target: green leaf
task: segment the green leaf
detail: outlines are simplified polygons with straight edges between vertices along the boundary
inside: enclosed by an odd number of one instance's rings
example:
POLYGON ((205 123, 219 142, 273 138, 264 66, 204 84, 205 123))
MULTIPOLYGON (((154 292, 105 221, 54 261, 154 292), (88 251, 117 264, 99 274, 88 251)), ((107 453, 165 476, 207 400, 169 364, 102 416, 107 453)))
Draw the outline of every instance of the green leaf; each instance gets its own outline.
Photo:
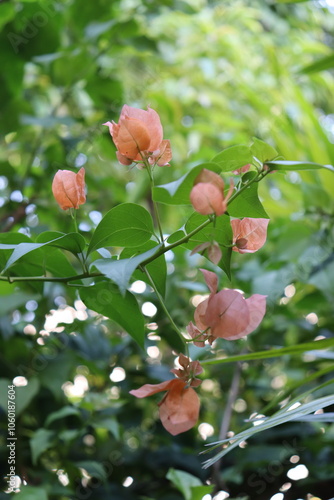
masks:
POLYGON ((3 3, 1 4, 0 5, 0 29, 4 26, 15 17, 16 13, 16 9, 14 4, 8 3, 3 3))
POLYGON ((170 480, 175 486, 184 496, 185 500, 191 500, 191 487, 196 486, 201 486, 202 484, 200 480, 196 477, 186 472, 180 470, 176 470, 172 468, 167 472, 166 478, 170 480))
POLYGON ((10 295, 1 295, 0 306, 0 317, 3 316, 9 312, 14 310, 26 304, 30 300, 36 300, 36 301, 40 300, 41 296, 36 294, 37 295, 30 294, 20 291, 16 291, 13 294, 13 287, 10 295))
POLYGON ((126 330, 133 339, 142 347, 144 347, 145 332, 144 327, 144 320, 135 297, 131 293, 127 291, 123 297, 116 286, 109 282, 99 282, 92 286, 84 287, 80 288, 80 297, 87 307, 113 320, 126 330))
MULTIPOLYGON (((163 297, 165 296, 166 282, 167 270, 165 256, 161 255, 146 266, 146 267, 156 286, 159 292, 163 297)), ((135 249, 131 248, 127 248, 122 251, 121 255, 121 259, 131 257, 151 248, 157 247, 156 243, 150 240, 140 247, 135 249)), ((143 281, 150 285, 150 281, 145 273, 139 269, 133 273, 133 279, 143 281)))
POLYGON ((278 153, 273 147, 266 143, 256 138, 253 138, 253 142, 250 149, 253 156, 257 158, 260 162, 265 163, 269 160, 271 160, 277 157, 278 153))
POLYGON ((95 428, 100 429, 98 428, 106 429, 113 435, 116 440, 120 440, 120 431, 118 422, 116 418, 112 417, 105 418, 101 419, 92 421, 91 425, 95 428))
MULTIPOLYGON (((230 222, 230 217, 226 215, 223 215, 216 218, 215 225, 210 224, 193 236, 184 246, 191 250, 201 243, 214 240, 221 246, 222 254, 222 258, 218 265, 225 272, 229 279, 231 279, 230 265, 232 249, 224 246, 224 245, 229 246, 232 242, 232 230, 230 222)), ((207 220, 207 217, 197 213, 193 213, 188 220, 185 225, 186 232, 189 233, 201 224, 207 220)))
POLYGON ((74 462, 76 466, 84 469, 88 472, 89 475, 100 480, 101 481, 105 481, 107 478, 107 474, 105 469, 101 463, 94 461, 82 461, 78 462, 74 462))
POLYGON ((311 1, 312 0, 276 0, 280 3, 303 3, 311 1))
POLYGON ((297 421, 316 422, 321 422, 334 423, 334 413, 332 412, 326 412, 328 413, 319 414, 315 414, 303 416, 295 419, 297 421))
POLYGON ((19 243, 26 242, 31 242, 31 239, 27 236, 23 234, 19 233, 0 233, 0 267, 3 268, 5 267, 6 263, 10 256, 12 252, 16 247, 19 243))
MULTIPOLYGON (((50 246, 46 246, 41 249, 43 253, 43 258, 41 259, 41 263, 45 269, 50 272, 54 276, 63 277, 74 276, 77 274, 77 270, 69 263, 67 256, 63 253, 61 249, 55 248, 50 248, 50 246)), ((17 275, 19 273, 18 269, 15 269, 17 275)), ((80 280, 77 281, 80 282, 80 280)))
POLYGON ((330 347, 334 347, 334 338, 330 338, 311 342, 302 344, 297 344, 292 346, 276 349, 271 349, 267 351, 260 351, 253 353, 245 354, 241 355, 231 356, 225 358, 206 360, 201 361, 201 364, 206 365, 235 362, 240 361, 246 361, 262 359, 266 359, 275 357, 279 357, 283 355, 291 355, 300 354, 308 351, 321 349, 325 349, 330 347))
MULTIPOLYGON (((206 486, 202 485, 200 486, 194 486, 190 488, 191 492, 191 500, 202 500, 204 496, 209 494, 212 493, 213 489, 214 486, 212 485, 206 486)), ((240 498, 237 499, 240 500, 240 498)))
POLYGON ((40 384, 38 378, 32 378, 28 380, 28 385, 26 386, 15 387, 16 397, 16 415, 19 416, 22 412, 30 403, 37 394, 39 390, 40 384))
POLYGON ((211 161, 219 165, 221 172, 227 172, 231 171, 236 170, 252 162, 253 158, 251 150, 248 146, 242 145, 238 145, 236 146, 232 146, 224 150, 213 158, 211 161))
POLYGON ((170 468, 166 476, 183 495, 186 500, 202 500, 203 496, 212 492, 213 486, 204 486, 201 481, 197 477, 190 474, 181 470, 177 470, 173 468, 170 468))
POLYGON ((195 167, 187 173, 177 180, 170 183, 154 187, 152 195, 154 201, 160 202, 162 203, 175 205, 190 204, 190 192, 193 186, 193 183, 198 174, 204 169, 210 170, 218 173, 222 170, 220 166, 215 163, 211 162, 201 164, 195 167))
POLYGON ((334 172, 334 167, 331 165, 324 165, 316 163, 311 162, 291 161, 271 161, 266 163, 270 170, 286 171, 307 170, 315 170, 319 169, 324 168, 333 172, 334 172))
MULTIPOLYGON (((263 423, 254 426, 238 434, 233 436, 233 443, 229 444, 229 446, 221 451, 215 456, 204 463, 204 469, 209 467, 236 447, 243 441, 250 438, 255 434, 299 418, 314 412, 318 410, 334 404, 334 396, 331 395, 320 398, 314 400, 303 404, 294 409, 290 409, 292 405, 290 402, 280 410, 270 417, 265 419, 263 423)), ((230 441, 230 438, 214 443, 217 446, 230 441)))
POLYGON ((81 415, 79 409, 73 406, 64 406, 64 407, 57 411, 50 413, 47 418, 45 422, 45 426, 48 427, 51 423, 55 421, 72 415, 79 416, 81 415))
POLYGON ((161 248, 161 245, 157 245, 143 253, 126 259, 115 260, 113 259, 98 259, 91 264, 91 268, 95 267, 103 274, 117 284, 123 297, 129 284, 129 281, 133 273, 142 262, 151 257, 161 248))
POLYGON ((305 66, 304 67, 300 69, 300 73, 306 74, 318 72, 333 68, 334 66, 334 53, 320 59, 309 65, 305 66))
POLYGON ((48 500, 48 496, 46 490, 40 487, 25 486, 21 486, 21 491, 15 495, 15 499, 18 500, 48 500))
POLYGON ((74 232, 69 234, 53 231, 49 231, 40 233, 36 239, 36 243, 47 243, 51 246, 67 250, 76 255, 83 252, 86 246, 86 242, 84 238, 81 234, 74 232))
POLYGON ((7 396, 8 392, 8 386, 11 385, 12 385, 12 381, 8 379, 2 378, 0 380, 0 408, 1 408, 6 412, 7 412, 7 408, 8 400, 7 396))
MULTIPOLYGON (((60 234, 62 236, 57 236, 56 238, 49 240, 47 235, 46 237, 47 241, 40 243, 20 243, 14 246, 14 250, 11 255, 7 262, 5 267, 2 272, 4 272, 16 262, 21 258, 31 252, 39 249, 45 246, 53 246, 69 250, 70 251, 75 254, 82 252, 85 246, 85 241, 83 237, 77 233, 73 233, 67 234, 50 232, 52 236, 60 234)), ((9 245, 0 245, 0 250, 3 247, 9 245)), ((42 233, 41 238, 42 237, 44 233, 42 233)))
POLYGON ((132 203, 125 203, 117 206, 110 210, 103 218, 96 228, 88 248, 88 254, 97 249, 103 247, 111 246, 130 247, 137 247, 149 240, 154 233, 152 217, 147 210, 139 205, 132 203))
MULTIPOLYGON (((231 202, 228 206, 228 214, 233 217, 240 218, 244 217, 259 218, 269 218, 262 205, 258 197, 258 183, 254 182, 238 195, 236 199, 231 202)), ((257 174, 254 172, 247 172, 242 178, 243 182, 248 182, 254 178, 257 174)))
POLYGON ((186 233, 184 231, 184 227, 182 227, 182 228, 176 231, 169 236, 167 242, 170 244, 177 242, 179 240, 185 236, 186 236, 186 233))
POLYGON ((112 19, 105 22, 92 22, 86 26, 85 31, 85 37, 88 39, 93 39, 98 37, 102 34, 108 31, 116 24, 116 19, 112 19))
POLYGON ((41 454, 52 446, 54 442, 55 435, 54 431, 43 429, 45 428, 40 428, 35 432, 33 436, 30 440, 30 444, 32 456, 32 461, 35 466, 37 461, 41 454))

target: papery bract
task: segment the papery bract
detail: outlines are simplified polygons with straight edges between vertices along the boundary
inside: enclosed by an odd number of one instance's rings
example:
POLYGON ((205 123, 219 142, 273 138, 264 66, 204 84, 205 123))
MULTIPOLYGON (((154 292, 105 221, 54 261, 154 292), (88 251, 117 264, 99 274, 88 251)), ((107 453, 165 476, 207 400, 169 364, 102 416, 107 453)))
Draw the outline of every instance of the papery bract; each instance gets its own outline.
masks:
POLYGON ((60 207, 64 210, 70 209, 71 208, 78 209, 80 205, 85 203, 86 199, 85 190, 85 169, 81 168, 77 173, 67 170, 58 170, 54 177, 52 184, 52 191, 55 198, 60 207))
POLYGON ((200 173, 197 176, 194 181, 194 185, 198 184, 199 183, 209 183, 215 185, 219 190, 224 191, 225 187, 225 185, 223 179, 216 173, 210 170, 206 169, 202 169, 200 173))
POLYGON ((176 435, 189 430, 196 424, 199 415, 200 403, 198 396, 193 388, 184 388, 182 380, 178 380, 176 379, 171 390, 167 394, 163 400, 159 403, 159 415, 162 423, 166 430, 173 435, 176 435))
POLYGON ((159 404, 159 415, 162 423, 167 431, 174 435, 184 432, 192 428, 196 423, 198 419, 200 404, 199 399, 196 393, 191 387, 187 387, 187 383, 181 379, 174 379, 155 385, 147 384, 136 390, 129 391, 131 394, 139 398, 150 396, 158 392, 167 391, 167 393, 159 404))
POLYGON ((202 243, 198 245, 191 251, 190 255, 192 255, 196 253, 201 253, 205 251, 206 249, 207 253, 207 258, 212 262, 217 265, 220 261, 222 257, 222 252, 220 247, 218 243, 214 241, 212 242, 208 242, 202 243))
POLYGON ((224 193, 224 182, 220 176, 214 172, 205 169, 204 168, 194 181, 194 185, 190 193, 190 200, 195 210, 202 215, 207 215, 214 214, 218 216, 223 214, 227 208, 227 203, 232 194, 234 187, 232 179, 231 181, 229 190, 226 197, 224 193))
POLYGON ((169 140, 163 140, 158 151, 154 151, 152 155, 149 158, 149 163, 153 165, 155 164, 161 167, 164 166, 170 166, 169 162, 172 158, 172 154, 170 142, 169 140))
POLYGON ((205 331, 208 336, 210 335, 215 338, 224 338, 228 340, 233 340, 241 338, 252 332, 261 322, 264 316, 266 308, 266 296, 255 294, 246 300, 238 290, 222 290, 217 293, 217 278, 213 272, 202 270, 205 280, 210 290, 210 296, 198 305, 195 311, 194 317, 196 326, 200 331, 205 331))
POLYGON ((260 249, 265 244, 267 237, 267 228, 269 223, 269 219, 257 218, 244 218, 243 220, 235 219, 231 221, 231 223, 233 234, 233 243, 235 243, 233 250, 240 253, 253 253, 260 249))
POLYGON ((244 166, 232 171, 233 174, 238 175, 248 172, 251 166, 251 164, 248 164, 244 165, 244 166))

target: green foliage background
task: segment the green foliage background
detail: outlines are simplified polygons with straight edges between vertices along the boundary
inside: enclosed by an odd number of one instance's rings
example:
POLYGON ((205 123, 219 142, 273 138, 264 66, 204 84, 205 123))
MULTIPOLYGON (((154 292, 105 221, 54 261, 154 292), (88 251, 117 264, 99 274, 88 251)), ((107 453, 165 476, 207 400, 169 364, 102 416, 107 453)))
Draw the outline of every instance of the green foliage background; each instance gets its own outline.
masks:
MULTIPOLYGON (((150 211, 150 196, 146 173, 117 164, 111 139, 102 122, 118 118, 122 104, 157 109, 173 149, 172 168, 159 168, 157 184, 174 181, 197 164, 208 161, 228 145, 249 144, 254 136, 272 144, 285 159, 334 165, 334 132, 333 13, 320 2, 251 1, 213 2, 208 0, 180 1, 98 0, 91 2, 68 0, 44 2, 10 0, 0 3, 1 47, 0 55, 1 129, 0 174, 1 244, 25 234, 35 238, 44 230, 69 232, 70 218, 60 210, 51 195, 51 180, 58 169, 85 167, 88 190, 87 202, 79 211, 80 230, 88 240, 102 215, 121 202, 140 203, 150 211)), ((1 466, 3 490, 7 471, 6 426, 6 386, 16 376, 25 376, 29 382, 21 391, 17 423, 17 472, 29 485, 17 495, 18 500, 110 499, 200 499, 211 490, 198 485, 212 478, 212 470, 202 469, 204 443, 217 441, 236 363, 206 365, 200 393, 202 421, 211 425, 214 433, 205 442, 197 428, 174 438, 166 433, 157 418, 156 397, 138 401, 127 392, 145 383, 155 383, 168 379, 178 341, 149 287, 137 296, 139 303, 152 302, 159 308, 155 316, 145 321, 159 324, 151 330, 163 339, 158 344, 152 335, 146 338, 144 351, 112 321, 83 310, 73 287, 56 284, 12 284, 0 281, 0 364, 1 466), (67 308, 66 322, 45 326, 45 314, 67 308), (74 382, 87 381, 87 390, 80 396, 68 390, 74 382), (125 369, 125 378, 118 382, 108 378, 116 366, 125 369), (188 472, 202 481, 192 485, 188 476, 175 474, 171 469, 188 472), (159 346, 158 358, 150 356, 149 347, 159 346), (134 479, 129 487, 122 486, 127 476, 134 479)), ((217 357, 298 345, 318 338, 333 339, 334 257, 333 250, 334 176, 329 170, 270 174, 259 187, 260 198, 271 220, 267 245, 255 255, 233 255, 231 283, 222 273, 220 285, 268 295, 268 312, 260 328, 245 341, 219 343, 217 357), (292 283, 296 291, 291 298, 283 292, 292 283)), ((214 480, 234 498, 269 499, 287 482, 293 454, 310 470, 308 478, 293 482, 284 499, 306 498, 309 493, 327 500, 334 486, 333 423, 329 422, 294 421, 258 434, 224 458, 214 480)), ((241 362, 240 393, 233 409, 229 430, 239 433, 252 413, 271 415, 285 398, 314 390, 312 397, 324 397, 332 394, 332 385, 317 388, 332 378, 333 351, 323 350, 241 362)), ((207 292, 198 268, 216 269, 204 257, 192 256, 183 248, 168 256, 166 302, 177 324, 183 327, 193 318, 192 295, 207 292)), ((73 273, 74 260, 50 248, 16 266, 17 275, 41 274, 46 261, 58 274, 73 273)), ((169 234, 177 230, 192 212, 189 206, 161 206, 164 231, 169 234)), ((194 348, 193 356, 209 357, 194 348)), ((0 261, 3 269, 7 257, 2 254, 0 261)))

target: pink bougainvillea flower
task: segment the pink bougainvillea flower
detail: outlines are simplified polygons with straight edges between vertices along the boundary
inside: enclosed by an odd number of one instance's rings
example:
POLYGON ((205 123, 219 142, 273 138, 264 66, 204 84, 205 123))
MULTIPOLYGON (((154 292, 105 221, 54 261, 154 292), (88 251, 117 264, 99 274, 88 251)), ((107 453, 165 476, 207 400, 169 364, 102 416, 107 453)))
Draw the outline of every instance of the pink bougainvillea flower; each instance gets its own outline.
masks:
POLYGON ((167 393, 159 404, 159 415, 162 423, 167 431, 174 435, 184 432, 192 428, 196 423, 198 419, 200 404, 198 396, 192 387, 197 387, 202 382, 195 377, 203 371, 198 361, 190 361, 188 357, 180 354, 178 361, 180 368, 171 370, 178 378, 166 381, 159 384, 146 384, 138 389, 129 392, 137 398, 143 398, 163 391, 167 391, 167 393))
POLYGON ((190 200, 195 210, 199 213, 203 215, 215 214, 218 216, 223 214, 227 208, 227 203, 232 194, 234 187, 232 179, 230 185, 227 195, 224 194, 224 181, 219 175, 204 168, 201 173, 196 178, 190 194, 190 200))
POLYGON ((162 391, 168 391, 167 393, 159 404, 159 414, 161 422, 167 431, 173 435, 176 435, 189 430, 195 425, 198 419, 200 404, 199 399, 195 391, 191 387, 187 387, 187 383, 180 379, 174 379, 155 385, 147 384, 136 390, 130 391, 130 393, 138 398, 146 397, 162 391))
POLYGON ((109 130, 117 149, 117 159, 124 165, 130 165, 133 161, 139 162, 152 157, 156 157, 156 163, 160 166, 165 166, 171 158, 171 150, 169 141, 163 141, 163 131, 159 115, 152 109, 144 110, 125 105, 122 108, 118 123, 108 121, 102 125, 109 126, 109 130))
POLYGON ((52 184, 52 191, 55 198, 60 207, 64 210, 70 209, 71 208, 78 209, 80 204, 84 204, 86 200, 85 191, 85 169, 81 168, 77 173, 66 170, 58 170, 54 177, 52 184))
POLYGON ((155 164, 162 167, 163 166, 170 166, 169 162, 172 158, 172 154, 170 142, 169 140, 163 140, 158 151, 154 151, 152 155, 149 158, 149 163, 153 165, 155 164))
POLYGON ((206 335, 208 340, 209 336, 216 338, 224 338, 228 340, 235 340, 243 337, 254 331, 261 322, 264 316, 266 308, 266 296, 255 294, 246 300, 239 291, 227 289, 217 293, 218 278, 213 272, 202 270, 205 280, 210 291, 210 296, 198 305, 194 315, 196 327, 206 335))
POLYGON ((242 254, 245 253, 253 253, 260 249, 265 244, 267 236, 267 228, 269 223, 269 219, 257 218, 244 218, 243 220, 235 219, 231 221, 231 224, 233 232, 233 244, 234 242, 233 250, 242 254))
POLYGON ((192 255, 196 253, 202 253, 206 251, 207 252, 207 256, 210 261, 217 265, 220 261, 222 257, 222 252, 220 247, 218 243, 214 241, 212 242, 206 242, 196 246, 193 250, 192 250, 190 255, 192 255))
POLYGON ((234 170, 232 173, 236 175, 238 175, 248 172, 249 168, 250 170, 251 164, 247 164, 243 166, 238 169, 234 170))

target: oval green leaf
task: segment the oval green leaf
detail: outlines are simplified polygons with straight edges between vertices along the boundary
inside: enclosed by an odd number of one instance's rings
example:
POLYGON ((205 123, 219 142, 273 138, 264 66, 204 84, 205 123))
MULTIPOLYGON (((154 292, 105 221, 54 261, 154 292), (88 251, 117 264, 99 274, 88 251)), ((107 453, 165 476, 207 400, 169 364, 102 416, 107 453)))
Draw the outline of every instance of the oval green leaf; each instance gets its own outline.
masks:
POLYGON ((139 205, 132 203, 124 203, 115 207, 108 212, 101 221, 96 228, 88 248, 88 254, 97 249, 110 246, 129 247, 135 247, 143 244, 150 239, 154 232, 152 217, 147 210, 139 205))
POLYGON ((197 166, 177 180, 167 184, 154 187, 153 192, 153 200, 162 203, 175 205, 190 204, 190 192, 193 186, 193 183, 198 174, 204 169, 210 170, 219 173, 222 169, 218 164, 211 162, 204 163, 197 166))
POLYGON ((221 152, 212 159, 212 162, 218 164, 220 168, 220 172, 227 172, 235 170, 244 166, 252 162, 253 156, 251 150, 248 146, 242 145, 238 145, 227 148, 221 152))
POLYGON ((99 259, 93 262, 91 266, 96 268, 103 274, 114 282, 118 286, 121 293, 124 296, 129 283, 130 278, 136 269, 142 262, 151 257, 159 250, 161 246, 157 245, 143 253, 128 258, 116 260, 112 259, 99 259))
POLYGON ((293 161, 285 161, 271 161, 266 163, 270 170, 274 171, 277 170, 289 171, 304 170, 315 170, 319 169, 324 168, 333 172, 334 172, 334 167, 331 165, 324 165, 316 163, 311 162, 293 161))
POLYGON ((123 297, 119 291, 117 286, 108 281, 96 283, 95 285, 81 288, 79 292, 81 299, 86 305, 90 309, 111 319, 117 323, 143 348, 145 336, 144 324, 144 320, 135 297, 127 290, 123 297))

